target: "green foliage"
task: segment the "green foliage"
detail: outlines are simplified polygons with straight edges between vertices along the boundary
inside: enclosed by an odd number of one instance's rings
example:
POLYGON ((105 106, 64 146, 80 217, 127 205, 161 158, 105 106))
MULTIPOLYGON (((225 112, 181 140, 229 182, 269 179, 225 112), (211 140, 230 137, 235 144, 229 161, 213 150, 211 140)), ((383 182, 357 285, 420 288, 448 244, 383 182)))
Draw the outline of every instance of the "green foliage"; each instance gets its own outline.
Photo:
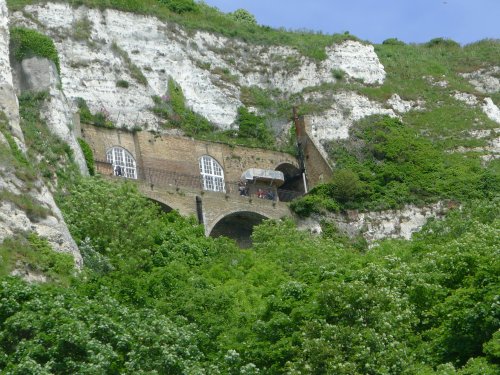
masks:
MULTIPOLYGON (((274 29, 268 26, 261 26, 235 20, 231 14, 224 14, 216 8, 210 6, 203 2, 196 3, 192 0, 67 0, 71 5, 78 6, 84 5, 93 8, 107 9, 108 8, 146 15, 155 16, 163 20, 177 23, 191 31, 202 30, 240 39, 252 44, 275 45, 287 45, 297 49, 305 55, 313 59, 322 60, 326 58, 325 48, 336 43, 341 43, 347 40, 358 40, 355 36, 348 34, 341 34, 325 35, 321 33, 306 30, 288 31, 284 29, 274 29)), ((34 0, 7 0, 10 11, 22 10, 24 6, 34 3, 34 0)))
POLYGON ((95 174, 95 170, 94 159, 92 150, 88 144, 84 139, 80 138, 78 138, 78 142, 82 150, 90 176, 94 176, 95 174))
POLYGON ((121 79, 116 82, 116 86, 122 88, 128 88, 129 86, 129 82, 125 80, 121 79))
POLYGON ((40 117, 40 109, 47 97, 47 92, 42 92, 38 93, 26 92, 19 97, 21 124, 23 131, 26 145, 28 150, 27 155, 32 168, 38 171, 41 176, 55 185, 63 186, 70 183, 79 177, 79 173, 78 168, 74 162, 72 150, 68 145, 58 137, 53 135, 49 130, 44 122, 40 117))
POLYGON ((82 123, 91 124, 97 126, 111 129, 115 128, 114 123, 109 119, 109 115, 104 109, 100 109, 102 110, 93 114, 92 114, 86 102, 83 98, 77 98, 76 103, 79 109, 80 120, 82 123))
POLYGON ((60 206, 84 257, 84 273, 66 289, 29 285, 13 279, 5 279, 0 284, 0 366, 5 369, 43 368, 52 373, 115 372, 199 373, 203 369, 218 373, 268 373, 421 374, 425 373, 494 374, 498 369, 495 359, 500 318, 498 314, 500 202, 496 199, 472 202, 450 213, 445 221, 433 221, 411 241, 385 240, 365 254, 353 249, 351 243, 335 235, 316 237, 297 231, 291 221, 267 221, 253 231, 254 248, 241 250, 223 239, 206 238, 200 225, 175 213, 166 214, 140 196, 131 184, 114 184, 90 177, 61 196, 60 206))
POLYGON ((428 47, 435 47, 454 48, 460 48, 460 44, 450 39, 442 38, 435 38, 424 44, 428 47))
MULTIPOLYGON (((375 116, 363 120, 351 128, 349 139, 330 142, 327 148, 336 165, 332 181, 315 189, 309 194, 318 196, 327 202, 329 198, 339 203, 342 209, 366 209, 375 210, 396 208, 409 203, 420 204, 445 199, 464 201, 472 199, 493 197, 498 194, 500 176, 493 163, 486 168, 481 166, 480 161, 457 154, 445 154, 427 139, 394 118, 375 116)), ((299 201, 292 205, 293 209, 303 207, 299 201)))
POLYGON ((399 45, 401 46, 406 44, 404 42, 399 40, 396 38, 388 38, 382 42, 382 44, 389 45, 399 45))
POLYGON ((11 45, 10 47, 16 60, 18 61, 35 56, 46 58, 54 62, 58 72, 60 72, 59 58, 54 44, 51 38, 42 34, 35 30, 18 27, 15 27, 10 29, 10 41, 11 45))
MULTIPOLYGON (((177 323, 148 309, 125 306, 112 297, 104 289, 93 296, 74 295, 74 291, 26 284, 13 278, 7 278, 0 285, 0 298, 2 302, 0 309, 0 367, 8 373, 51 374, 85 374, 154 373, 173 374, 202 373, 204 367, 204 358, 199 348, 196 328, 182 322, 177 323)), ((212 369, 217 370, 217 365, 211 365, 212 369)))
POLYGON ((195 12, 199 10, 198 6, 197 5, 194 1, 195 0, 158 0, 161 4, 165 5, 167 8, 173 12, 180 14, 188 12, 195 12))
POLYGON ((83 17, 83 18, 74 21, 73 24, 73 37, 77 40, 89 41, 91 36, 92 28, 92 23, 87 17, 83 17))
POLYGON ((326 211, 337 212, 340 208, 339 204, 333 200, 327 197, 319 195, 313 194, 309 194, 300 199, 296 199, 290 203, 290 209, 296 214, 301 217, 307 217, 314 213, 320 213, 326 211))
POLYGON ((18 163, 26 167, 29 165, 29 164, 25 156, 18 146, 9 130, 10 129, 7 118, 4 112, 0 110, 0 131, 6 139, 9 145, 10 149, 12 155, 18 163))
POLYGON ((242 138, 246 138, 253 139, 257 140, 260 147, 268 147, 272 144, 274 140, 270 130, 264 122, 264 118, 255 114, 251 112, 245 107, 238 107, 238 114, 236 121, 238 126, 238 137, 242 138))
POLYGON ((248 11, 240 8, 235 11, 231 13, 229 13, 229 16, 233 18, 236 22, 252 25, 257 25, 257 21, 254 15, 252 14, 248 11))
POLYGON ((202 116, 197 114, 187 107, 185 103, 185 98, 183 94, 182 89, 171 77, 168 83, 168 94, 161 98, 155 97, 153 99, 155 103, 155 107, 153 107, 153 112, 157 113, 159 116, 167 119, 166 127, 177 127, 182 129, 186 135, 199 137, 214 131, 214 125, 202 116))
POLYGON ((344 71, 341 69, 332 69, 332 73, 333 77, 337 80, 343 80, 345 76, 345 71, 344 71))
POLYGON ((27 270, 44 275, 53 281, 60 282, 67 284, 74 271, 74 261, 72 255, 55 252, 50 246, 48 242, 33 232, 25 236, 18 235, 6 239, 0 246, 0 258, 2 261, 0 268, 0 272, 1 276, 6 276, 16 269, 23 270, 27 270))

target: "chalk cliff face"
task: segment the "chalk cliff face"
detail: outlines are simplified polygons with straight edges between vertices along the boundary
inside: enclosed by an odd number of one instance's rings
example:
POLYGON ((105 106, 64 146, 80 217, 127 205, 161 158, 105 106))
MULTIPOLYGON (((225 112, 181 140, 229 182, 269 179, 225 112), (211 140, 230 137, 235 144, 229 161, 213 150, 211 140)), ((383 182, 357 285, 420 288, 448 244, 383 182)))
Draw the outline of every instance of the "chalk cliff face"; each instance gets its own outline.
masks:
MULTIPOLYGON (((55 251, 71 253, 74 257, 76 265, 81 265, 81 256, 78 249, 67 228, 61 213, 54 201, 53 196, 42 180, 28 181, 23 180, 16 172, 15 166, 9 162, 10 158, 6 157, 0 162, 0 193, 2 197, 0 204, 0 244, 7 238, 20 233, 34 232, 46 239, 55 251), (33 202, 43 208, 47 214, 42 218, 35 218, 26 211, 14 203, 14 197, 21 197, 26 195, 33 202)), ((13 84, 12 71, 9 61, 9 31, 8 26, 9 22, 7 8, 4 0, 0 0, 0 109, 7 117, 8 126, 6 130, 7 134, 0 133, 0 146, 4 150, 9 150, 13 153, 12 146, 7 140, 6 136, 11 136, 21 151, 26 149, 19 119, 19 107, 13 84)))
MULTIPOLYGON (((168 78, 173 78, 182 88, 189 107, 221 128, 226 129, 234 125, 237 108, 242 105, 240 97, 242 88, 254 86, 264 89, 278 90, 286 95, 303 93, 304 100, 322 101, 332 104, 320 113, 313 114, 311 118, 317 142, 347 137, 350 125, 361 118, 373 114, 385 114, 396 116, 407 111, 424 109, 426 103, 403 101, 395 94, 385 103, 376 103, 354 92, 338 92, 334 94, 319 89, 321 84, 336 82, 334 71, 343 71, 344 79, 377 86, 384 82, 386 73, 372 46, 353 41, 331 46, 326 49, 327 58, 320 62, 309 59, 292 48, 281 46, 265 46, 253 45, 201 31, 188 33, 177 25, 151 17, 110 10, 89 9, 84 7, 74 8, 62 2, 27 6, 22 12, 17 12, 11 17, 14 24, 37 29, 53 39, 58 50, 61 64, 61 81, 64 94, 70 103, 79 97, 86 100, 92 112, 104 111, 119 126, 131 128, 138 127, 158 131, 161 120, 152 113, 153 102, 152 97, 166 95, 168 78), (129 88, 116 87, 120 79, 129 82, 129 88), (137 79, 137 72, 141 72, 148 82, 137 79)), ((474 83, 485 87, 485 93, 495 89, 495 70, 466 76, 474 83)), ((497 121, 498 106, 487 104, 483 108, 497 121)))
POLYGON ((257 46, 203 32, 189 34, 177 26, 154 18, 108 10, 103 11, 83 8, 75 9, 66 4, 49 3, 44 5, 27 6, 24 13, 16 13, 13 20, 16 24, 38 29, 54 39, 60 56, 62 85, 66 96, 71 99, 81 97, 86 100, 92 111, 106 110, 118 125, 130 127, 141 125, 149 129, 157 129, 159 121, 149 109, 153 106, 152 95, 165 95, 169 76, 173 78, 182 88, 188 104, 192 109, 222 128, 228 128, 234 123, 237 109, 241 104, 240 91, 243 86, 277 89, 287 93, 297 93, 305 88, 336 81, 331 70, 342 69, 349 78, 360 80, 368 84, 381 84, 385 77, 385 72, 376 55, 372 46, 350 41, 326 49, 327 58, 319 64, 301 55, 295 50, 287 47, 257 46), (75 25, 88 24, 88 39, 78 40, 74 33, 75 25), (140 69, 148 81, 145 85, 136 81, 131 73, 132 64, 140 69), (116 87, 116 82, 121 79, 130 83, 127 89, 116 87), (126 58, 116 50, 125 51, 126 58))

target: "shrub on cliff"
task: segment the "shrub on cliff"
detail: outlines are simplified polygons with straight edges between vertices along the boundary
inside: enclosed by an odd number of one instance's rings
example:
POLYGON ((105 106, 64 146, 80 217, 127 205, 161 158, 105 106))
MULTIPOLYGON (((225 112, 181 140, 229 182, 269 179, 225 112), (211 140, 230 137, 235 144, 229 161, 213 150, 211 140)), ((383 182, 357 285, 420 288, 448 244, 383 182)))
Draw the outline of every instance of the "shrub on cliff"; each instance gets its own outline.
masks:
POLYGON ((58 72, 60 72, 60 66, 58 54, 52 39, 47 36, 42 34, 35 30, 19 27, 15 27, 10 30, 10 47, 16 60, 21 61, 24 59, 36 56, 46 58, 54 62, 58 72))

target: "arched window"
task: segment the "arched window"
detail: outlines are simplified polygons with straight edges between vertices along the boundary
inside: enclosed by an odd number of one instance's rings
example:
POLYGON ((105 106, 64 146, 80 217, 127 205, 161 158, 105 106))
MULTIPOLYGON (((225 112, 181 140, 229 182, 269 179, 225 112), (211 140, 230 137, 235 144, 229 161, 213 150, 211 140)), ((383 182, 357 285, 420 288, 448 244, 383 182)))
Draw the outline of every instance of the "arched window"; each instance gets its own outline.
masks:
POLYGON ((128 151, 123 148, 119 147, 113 147, 107 151, 106 156, 108 162, 112 164, 113 168, 113 171, 115 175, 133 179, 137 179, 136 163, 132 155, 128 151))
POLYGON ((224 175, 223 171, 221 167, 217 161, 213 158, 207 155, 204 155, 199 160, 199 164, 200 172, 202 176, 203 188, 204 190, 213 191, 218 191, 225 192, 224 175))

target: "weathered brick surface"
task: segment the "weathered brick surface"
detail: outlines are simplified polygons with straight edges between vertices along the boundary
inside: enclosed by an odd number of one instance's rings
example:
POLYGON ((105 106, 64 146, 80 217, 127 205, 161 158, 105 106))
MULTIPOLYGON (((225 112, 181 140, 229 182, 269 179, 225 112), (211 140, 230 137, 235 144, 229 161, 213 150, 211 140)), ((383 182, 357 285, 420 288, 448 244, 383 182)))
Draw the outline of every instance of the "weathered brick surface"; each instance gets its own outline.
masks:
POLYGON ((114 146, 119 146, 128 150, 134 157, 140 169, 149 168, 197 176, 199 172, 198 159, 204 155, 209 155, 218 161, 223 168, 226 181, 235 182, 239 180, 243 172, 250 168, 258 168, 275 170, 280 164, 287 163, 297 166, 296 158, 288 154, 261 149, 244 147, 234 147, 220 143, 201 141, 179 136, 158 136, 148 132, 141 132, 133 133, 115 129, 104 129, 82 124, 82 134, 93 150, 95 159, 106 161, 106 150, 114 146))
POLYGON ((196 217, 196 195, 202 198, 203 215, 206 236, 209 236, 216 224, 225 217, 233 213, 246 211, 256 213, 270 219, 280 219, 284 217, 293 217, 286 203, 271 201, 254 197, 250 198, 231 194, 227 194, 215 192, 209 192, 185 188, 150 187, 147 183, 139 182, 139 190, 146 196, 156 201, 163 203, 177 210, 183 215, 187 216, 191 215, 196 217))

